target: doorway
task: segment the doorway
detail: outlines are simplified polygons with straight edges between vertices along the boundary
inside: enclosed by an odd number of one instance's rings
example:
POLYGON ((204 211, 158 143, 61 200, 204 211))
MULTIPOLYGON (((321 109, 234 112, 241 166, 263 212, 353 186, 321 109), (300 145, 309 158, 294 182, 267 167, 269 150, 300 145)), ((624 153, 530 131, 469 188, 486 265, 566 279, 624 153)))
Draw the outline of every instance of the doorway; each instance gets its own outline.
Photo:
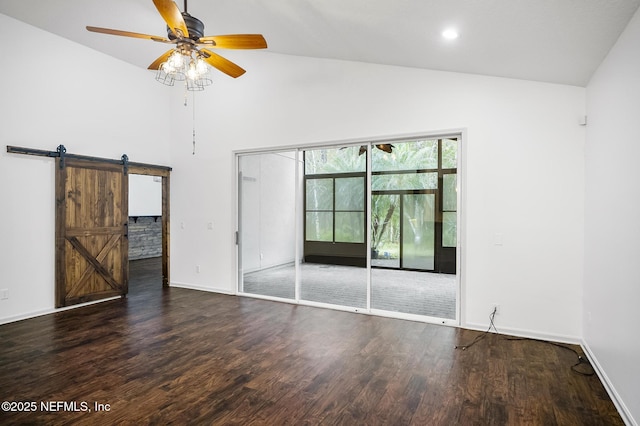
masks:
MULTIPOLYGON (((160 217, 155 217, 154 220, 160 223, 161 254, 159 259, 156 258, 156 263, 160 263, 161 280, 163 289, 169 287, 170 279, 170 176, 171 168, 167 167, 136 163, 129 163, 129 173, 134 180, 141 179, 145 180, 149 184, 149 179, 153 181, 153 185, 157 185, 151 202, 154 203, 154 212, 158 212, 157 201, 158 197, 157 186, 160 186, 160 217)), ((157 273, 157 269, 153 268, 154 273, 157 273)))
POLYGON ((128 221, 129 261, 129 294, 132 295, 147 291, 159 291, 162 287, 162 177, 149 175, 129 174, 129 208, 128 221))

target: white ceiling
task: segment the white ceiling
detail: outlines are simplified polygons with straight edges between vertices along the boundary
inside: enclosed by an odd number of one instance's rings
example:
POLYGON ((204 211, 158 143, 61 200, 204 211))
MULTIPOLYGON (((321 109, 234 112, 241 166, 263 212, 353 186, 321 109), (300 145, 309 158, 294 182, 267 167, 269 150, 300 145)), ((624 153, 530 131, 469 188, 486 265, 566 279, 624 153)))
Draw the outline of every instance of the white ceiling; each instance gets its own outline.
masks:
MULTIPOLYGON (((190 0, 187 11, 205 23, 205 35, 240 33, 262 33, 268 41, 268 51, 284 54, 337 59, 515 78, 556 83, 585 86, 593 73, 613 45, 640 4, 639 0, 216 0, 190 0), (460 36, 456 41, 443 40, 440 33, 450 25, 458 29, 460 36)), ((0 12, 35 26, 144 68, 167 49, 166 45, 147 40, 92 33, 85 30, 86 24, 154 35, 166 36, 165 24, 150 0, 0 0, 0 12)), ((183 0, 177 0, 178 6, 183 10, 183 0)))

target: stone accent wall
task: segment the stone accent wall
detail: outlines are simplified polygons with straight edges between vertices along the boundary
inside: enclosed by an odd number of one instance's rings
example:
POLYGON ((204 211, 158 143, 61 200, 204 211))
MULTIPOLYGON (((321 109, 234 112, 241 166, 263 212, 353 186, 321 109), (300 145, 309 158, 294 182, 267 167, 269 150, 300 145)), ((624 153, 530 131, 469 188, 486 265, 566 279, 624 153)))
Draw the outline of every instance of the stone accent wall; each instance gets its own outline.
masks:
POLYGON ((141 216, 137 217, 129 217, 129 260, 146 259, 144 258, 158 257, 162 255, 162 221, 161 217, 155 216, 141 216))

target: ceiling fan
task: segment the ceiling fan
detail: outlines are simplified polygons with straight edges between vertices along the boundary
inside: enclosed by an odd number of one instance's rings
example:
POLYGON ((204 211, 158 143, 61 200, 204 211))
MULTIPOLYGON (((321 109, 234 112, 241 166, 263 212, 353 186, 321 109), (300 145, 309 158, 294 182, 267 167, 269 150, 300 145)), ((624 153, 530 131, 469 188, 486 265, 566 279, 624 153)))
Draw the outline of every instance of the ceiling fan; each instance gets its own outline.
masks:
POLYGON ((172 85, 174 80, 185 80, 187 84, 192 83, 188 90, 202 90, 204 86, 212 82, 204 76, 208 70, 207 64, 234 78, 246 73, 244 69, 227 59, 213 52, 208 48, 237 49, 262 49, 267 47, 266 41, 261 34, 236 34, 212 36, 204 36, 204 24, 198 19, 190 15, 187 11, 187 0, 184 0, 184 12, 181 12, 175 2, 171 0, 152 0, 155 6, 167 25, 167 37, 158 36, 91 26, 86 27, 87 31, 120 36, 148 39, 157 42, 176 45, 149 65, 148 69, 158 71, 156 78, 165 84, 172 85))

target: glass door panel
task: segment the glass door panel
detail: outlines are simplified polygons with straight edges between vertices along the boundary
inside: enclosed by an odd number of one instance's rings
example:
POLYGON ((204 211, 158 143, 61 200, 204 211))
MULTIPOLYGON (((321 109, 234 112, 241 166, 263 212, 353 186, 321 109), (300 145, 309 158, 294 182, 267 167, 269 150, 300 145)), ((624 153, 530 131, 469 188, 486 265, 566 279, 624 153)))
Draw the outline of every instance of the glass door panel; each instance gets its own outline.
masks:
POLYGON ((402 249, 402 260, 401 267, 409 269, 434 270, 435 214, 435 194, 403 194, 402 249))
MULTIPOLYGON (((238 197, 239 205, 238 247, 239 253, 239 292, 273 297, 295 299, 295 266, 296 248, 295 235, 296 169, 297 161, 295 152, 283 152, 281 153, 247 154, 239 157, 238 197)), ((323 200, 317 202, 322 205, 323 200)))
POLYGON ((359 146, 354 146, 316 149, 304 151, 304 178, 305 214, 303 250, 303 257, 300 266, 300 290, 299 299, 302 301, 359 308, 367 308, 367 277, 366 261, 367 257, 366 230, 366 157, 359 146))
POLYGON ((370 283, 371 309, 451 320, 456 319, 457 280, 455 274, 457 227, 457 138, 430 139, 371 145, 371 222, 370 235, 371 258, 370 283))

